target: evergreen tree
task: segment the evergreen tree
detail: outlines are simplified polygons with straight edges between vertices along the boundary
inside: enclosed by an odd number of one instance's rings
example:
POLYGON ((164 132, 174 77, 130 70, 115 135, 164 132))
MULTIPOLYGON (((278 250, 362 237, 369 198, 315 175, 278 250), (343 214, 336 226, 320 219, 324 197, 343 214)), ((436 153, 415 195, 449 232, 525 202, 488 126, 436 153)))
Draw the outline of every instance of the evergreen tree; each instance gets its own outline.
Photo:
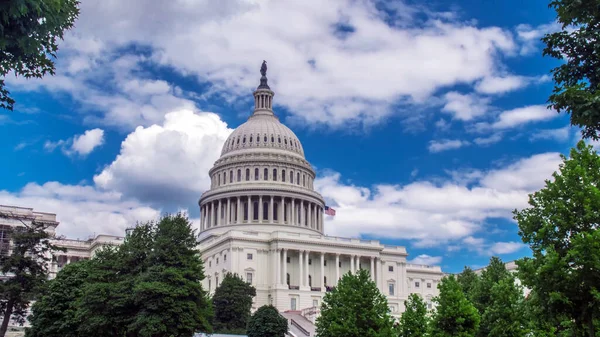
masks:
MULTIPOLYGON (((2 275, 12 275, 0 284, 0 312, 2 316, 2 323, 0 327, 0 337, 4 337, 11 319, 21 324, 25 322, 27 310, 30 303, 39 293, 48 277, 48 266, 52 258, 52 253, 60 249, 50 243, 50 235, 47 231, 47 224, 23 219, 20 226, 13 227, 7 233, 11 241, 1 243, 1 249, 6 250, 7 254, 0 255, 0 268, 2 275)), ((1 213, 0 217, 7 218, 13 215, 1 213)))
POLYGON ((26 337, 77 337, 84 336, 78 333, 78 328, 81 322, 77 320, 76 314, 77 310, 77 301, 81 296, 82 288, 86 281, 90 271, 91 263, 89 260, 84 260, 73 263, 67 265, 57 274, 56 278, 47 283, 43 294, 32 306, 32 313, 29 319, 31 327, 26 330, 26 337))
POLYGON ((462 290, 470 301, 473 301, 474 291, 476 288, 479 281, 479 277, 469 266, 465 266, 463 271, 457 275, 457 280, 460 285, 462 290))
POLYGON ((57 39, 62 39, 64 32, 72 27, 79 13, 78 0, 2 0, 0 4, 0 55, 0 108, 6 108, 12 111, 15 101, 10 97, 3 78, 12 71, 18 76, 29 78, 42 78, 46 73, 54 74, 55 65, 52 59, 56 57, 57 47, 57 39))
POLYGON ((213 295, 212 300, 214 312, 213 328, 215 332, 223 333, 246 334, 246 328, 251 315, 252 301, 254 296, 256 296, 256 289, 236 274, 226 273, 221 283, 216 289, 213 295))
POLYGON ((266 305, 259 308, 250 318, 248 324, 247 333, 248 337, 284 337, 288 330, 288 324, 287 319, 280 315, 276 308, 271 305, 266 305))
POLYGON ((321 306, 321 314, 316 323, 316 334, 321 337, 387 337, 393 335, 393 319, 389 314, 387 299, 379 290, 366 270, 361 269, 355 274, 346 274, 340 280, 337 287, 333 291, 326 293, 321 306))
POLYGON ((523 242, 528 243, 534 255, 517 262, 519 269, 518 274, 523 284, 534 291, 541 306, 556 320, 561 320, 561 326, 566 326, 572 321, 575 336, 596 336, 595 322, 600 316, 600 297, 598 287, 600 283, 600 234, 599 224, 600 220, 600 158, 593 148, 581 141, 571 151, 569 160, 564 156, 558 172, 553 173, 553 180, 546 181, 545 187, 529 196, 529 208, 514 213, 523 242))
POLYGON ((423 337, 427 335, 428 323, 427 311, 426 304, 418 294, 410 294, 405 304, 405 310, 400 319, 400 323, 399 330, 400 330, 399 337, 423 337))
POLYGON ((431 323, 431 337, 474 337, 479 327, 480 317, 477 310, 471 302, 467 299, 462 290, 460 285, 456 280, 453 275, 441 279, 443 280, 438 284, 439 296, 433 299, 437 304, 431 323))

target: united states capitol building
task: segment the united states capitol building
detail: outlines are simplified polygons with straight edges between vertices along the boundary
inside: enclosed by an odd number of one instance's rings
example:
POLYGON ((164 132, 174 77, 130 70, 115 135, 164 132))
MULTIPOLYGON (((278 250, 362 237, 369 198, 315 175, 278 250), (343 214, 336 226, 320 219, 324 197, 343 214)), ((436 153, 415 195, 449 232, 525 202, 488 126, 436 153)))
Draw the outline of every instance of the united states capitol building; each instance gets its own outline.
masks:
MULTIPOLYGON (((315 171, 307 160, 301 142, 293 131, 280 122, 273 110, 274 93, 267 84, 266 65, 262 64, 260 84, 254 92, 254 110, 248 120, 234 131, 223 145, 221 155, 209 172, 212 187, 202 194, 199 200, 201 219, 199 237, 199 246, 205 265, 204 287, 213 293, 227 272, 236 273, 256 287, 257 293, 253 303, 253 310, 270 303, 289 315, 301 315, 313 321, 324 295, 337 285, 339 279, 346 273, 366 268, 382 293, 386 295, 392 315, 399 316, 404 310, 404 302, 411 293, 420 294, 430 308, 433 295, 437 295, 437 286, 444 274, 439 267, 407 263, 408 254, 405 247, 385 245, 376 240, 325 236, 325 202, 322 196, 314 190, 315 171)), ((73 240, 57 237, 55 244, 67 249, 54 258, 50 271, 52 278, 65 264, 93 257, 96 250, 103 245, 117 245, 123 242, 123 237, 101 235, 87 240, 73 240)), ((0 206, 0 211, 46 222, 53 233, 58 225, 55 214, 38 212, 24 207, 0 206)), ((0 229, 16 224, 18 220, 0 219, 0 229)))

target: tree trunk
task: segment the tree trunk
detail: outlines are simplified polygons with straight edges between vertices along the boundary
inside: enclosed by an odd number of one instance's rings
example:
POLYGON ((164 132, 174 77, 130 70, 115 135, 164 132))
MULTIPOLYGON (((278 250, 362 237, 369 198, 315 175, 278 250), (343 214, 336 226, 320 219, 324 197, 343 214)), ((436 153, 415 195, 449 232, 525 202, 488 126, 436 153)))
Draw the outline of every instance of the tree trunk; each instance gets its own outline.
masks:
POLYGON ((588 335, 591 337, 596 337, 595 332, 594 321, 594 317, 593 312, 590 316, 588 321, 587 324, 588 335))
POLYGON ((0 327, 0 337, 5 337, 7 330, 13 311, 14 304, 14 300, 10 299, 7 303, 6 309, 5 310, 3 319, 2 324, 0 327))

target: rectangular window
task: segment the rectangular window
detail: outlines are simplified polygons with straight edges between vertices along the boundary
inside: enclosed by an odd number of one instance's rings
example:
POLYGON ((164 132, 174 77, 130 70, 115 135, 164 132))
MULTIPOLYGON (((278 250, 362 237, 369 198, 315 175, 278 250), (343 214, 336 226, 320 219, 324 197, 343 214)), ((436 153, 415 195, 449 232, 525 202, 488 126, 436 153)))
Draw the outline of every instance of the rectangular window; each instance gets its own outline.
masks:
POLYGON ((431 288, 431 283, 427 283, 427 288, 431 288))
POLYGON ((324 260, 324 266, 327 266, 327 260, 324 260))
POLYGON ((253 260, 253 254, 252 253, 248 253, 247 256, 247 260, 253 260))
POLYGON ((395 285, 394 283, 389 283, 388 285, 389 291, 389 295, 393 295, 392 296, 394 295, 395 285))
POLYGON ((286 259, 286 263, 290 263, 291 259, 292 258, 288 257, 286 259))
POLYGON ((219 264, 219 258, 216 258, 216 264, 219 264))
POLYGON ((296 298, 291 298, 291 310, 296 310, 296 298))
POLYGON ((342 265, 342 263, 343 262, 339 261, 338 265, 341 269, 342 265))
POLYGON ((313 264, 312 263, 312 259, 309 259, 309 265, 313 264))
POLYGON ((388 270, 389 272, 393 272, 394 270, 393 266, 388 266, 388 270))
POLYGON ((318 300, 317 299, 313 299, 313 307, 318 307, 318 300))
POLYGON ((210 293, 211 289, 211 281, 209 278, 208 283, 208 290, 210 293))
POLYGON ((227 260, 227 255, 224 255, 224 262, 228 261, 227 260))
POLYGON ((419 288, 420 286, 420 282, 415 282, 415 288, 419 288))
POLYGON ((246 276, 246 281, 248 284, 252 284, 253 282, 253 274, 251 273, 247 273, 246 276))

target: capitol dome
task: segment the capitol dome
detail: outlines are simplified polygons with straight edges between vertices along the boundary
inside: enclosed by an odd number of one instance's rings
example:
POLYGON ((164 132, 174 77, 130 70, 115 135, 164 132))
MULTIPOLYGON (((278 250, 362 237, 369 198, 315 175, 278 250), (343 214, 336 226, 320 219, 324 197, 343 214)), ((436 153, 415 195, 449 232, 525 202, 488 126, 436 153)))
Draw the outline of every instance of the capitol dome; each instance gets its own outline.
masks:
POLYGON ((272 108, 274 93, 267 84, 266 71, 266 63, 262 63, 260 84, 253 94, 255 99, 254 110, 250 117, 230 135, 223 146, 221 155, 209 172, 211 179, 211 188, 202 195, 199 201, 201 212, 201 234, 218 234, 230 229, 234 226, 242 227, 246 230, 272 232, 281 229, 283 225, 290 231, 323 234, 323 219, 324 199, 313 188, 315 173, 312 167, 305 157, 301 142, 293 131, 279 121, 272 108))

